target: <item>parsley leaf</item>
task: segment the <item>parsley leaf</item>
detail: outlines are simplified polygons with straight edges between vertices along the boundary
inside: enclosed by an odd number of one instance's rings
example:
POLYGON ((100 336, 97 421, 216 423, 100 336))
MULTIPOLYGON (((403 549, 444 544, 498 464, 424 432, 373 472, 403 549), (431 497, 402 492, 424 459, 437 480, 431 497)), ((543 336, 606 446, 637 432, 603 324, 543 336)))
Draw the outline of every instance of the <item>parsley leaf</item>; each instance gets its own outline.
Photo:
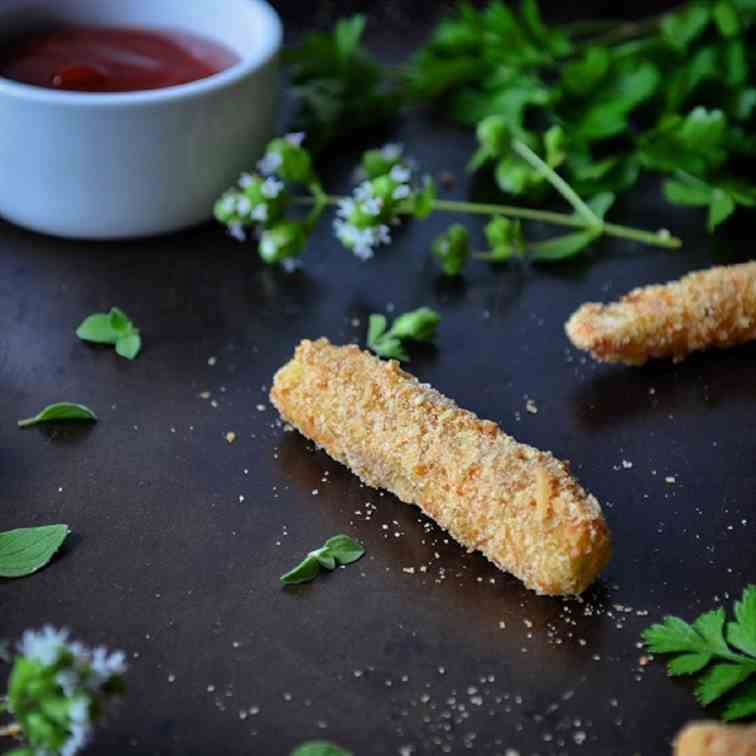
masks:
POLYGON ((745 589, 741 601, 735 603, 734 607, 735 621, 728 623, 727 630, 727 639, 730 645, 749 655, 756 657, 756 585, 751 585, 745 589))
POLYGON ((735 603, 735 620, 727 622, 724 608, 704 613, 691 624, 672 616, 665 617, 662 623, 652 625, 643 632, 643 639, 649 650, 658 654, 678 654, 668 665, 669 675, 692 675, 702 672, 695 690, 696 699, 704 706, 728 696, 722 716, 728 720, 741 718, 756 713, 756 679, 746 685, 740 685, 756 673, 756 585, 749 585, 744 591, 741 601, 735 603), (744 654, 735 653, 731 647, 738 649, 744 654))
POLYGON ((440 317, 437 312, 426 306, 421 308, 405 313, 396 318, 388 331, 386 318, 379 314, 371 314, 369 321, 367 340, 367 347, 378 355, 387 358, 392 358, 402 361, 409 361, 409 356, 403 347, 403 342, 408 340, 428 342, 434 340, 440 317))
POLYGON ((286 49, 282 57, 287 64, 297 104, 296 127, 307 132, 309 144, 316 150, 322 148, 343 134, 376 126, 398 113, 402 103, 402 95, 398 87, 391 82, 387 72, 360 44, 367 20, 360 14, 338 22, 332 32, 314 32, 306 35, 298 46, 286 49))
POLYGON ((81 339, 95 343, 114 345, 117 354, 131 360, 137 356, 141 348, 141 339, 140 332, 126 314, 120 308, 112 307, 109 313, 96 313, 87 317, 79 326, 76 331, 76 335, 81 339))
MULTIPOLYGON (((437 237, 432 245, 432 252, 438 261, 444 274, 448 276, 455 276, 460 274, 470 256, 470 236, 466 227, 458 223, 452 225, 442 234, 437 237)), ((367 340, 371 341, 370 333, 367 340)), ((384 331, 385 329, 385 317, 384 319, 384 331)), ((370 316, 374 317, 384 317, 382 316, 370 316)))
POLYGON ((7 578, 15 578, 29 575, 45 566, 60 547, 70 531, 67 525, 57 524, 45 526, 17 529, 0 533, 0 577, 7 578))
POLYGON ((704 181, 683 171, 678 171, 674 178, 667 180, 664 184, 664 194, 669 201, 676 204, 708 207, 708 227, 711 232, 732 214, 738 205, 750 207, 756 205, 756 188, 745 186, 736 180, 723 178, 718 184, 704 181))
POLYGON ((498 215, 486 225, 484 232, 491 249, 490 252, 478 256, 479 258, 493 262, 504 262, 514 255, 522 255, 526 246, 520 221, 507 218, 498 215))
POLYGON ((353 563, 362 557, 366 551, 358 543, 348 536, 341 534, 328 539, 322 547, 310 552, 304 560, 295 568, 281 576, 280 580, 285 584, 297 584, 312 581, 320 572, 321 568, 331 571, 340 565, 345 565, 353 563))
POLYGON ((97 417, 95 413, 85 405, 68 402, 62 402, 53 404, 47 406, 34 416, 17 421, 18 427, 23 428, 45 423, 73 420, 87 420, 96 421, 97 417))

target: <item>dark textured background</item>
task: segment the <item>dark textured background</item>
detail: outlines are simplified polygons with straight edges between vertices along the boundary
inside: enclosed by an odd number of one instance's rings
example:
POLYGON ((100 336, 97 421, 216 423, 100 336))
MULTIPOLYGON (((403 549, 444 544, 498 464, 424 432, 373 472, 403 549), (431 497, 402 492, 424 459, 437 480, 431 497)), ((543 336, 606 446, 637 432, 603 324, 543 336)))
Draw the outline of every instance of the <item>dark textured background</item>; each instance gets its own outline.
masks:
MULTIPOLYGON (((30 578, 0 582, 0 635, 10 638, 44 622, 66 625, 88 642, 123 648, 132 656, 127 703, 98 738, 92 754, 286 754, 299 740, 330 737, 358 755, 448 753, 519 754, 666 754, 671 736, 684 722, 701 714, 686 682, 668 680, 658 662, 641 668, 638 632, 667 611, 688 617, 736 595, 756 574, 753 534, 756 436, 756 345, 638 369, 594 366, 566 344, 562 322, 581 301, 615 297, 635 285, 672 278, 714 262, 747 259, 753 247, 747 219, 730 225, 715 242, 705 235, 699 212, 667 208, 653 183, 617 208, 616 220, 679 232, 686 247, 673 253, 621 243, 603 244, 586 260, 545 269, 475 265, 459 284, 441 280, 426 254, 430 241, 451 219, 442 215, 401 230, 396 244, 363 265, 335 244, 325 223, 313 239, 303 270, 290 276, 262 267, 252 247, 238 245, 212 225, 167 238, 117 244, 60 242, 0 223, 0 529, 64 521, 74 532, 50 567, 30 578), (617 547, 607 572, 579 603, 536 597, 478 556, 465 554, 411 508, 367 488, 296 434, 282 432, 266 397, 271 376, 300 338, 324 335, 340 342, 363 338, 367 314, 393 306, 399 312, 425 303, 444 315, 437 348, 418 349, 410 368, 463 405, 499 422, 519 439, 571 459, 583 482, 604 504, 617 547), (143 330, 145 352, 133 363, 77 341, 72 330, 86 314, 115 304, 127 310, 143 330), (340 531, 364 540, 368 554, 359 564, 300 588, 282 589, 277 577, 323 540, 340 531), (15 420, 60 399, 85 402, 101 415, 91 428, 16 431, 15 420), (538 414, 525 412, 526 397, 535 400, 538 414), (239 434, 233 446, 223 439, 228 430, 239 434), (209 389, 217 407, 198 395, 209 389)), ((323 25, 356 6, 372 14, 368 41, 387 59, 398 59, 428 30, 439 8, 435 2, 306 4, 280 2, 290 32, 323 25)), ((429 170, 454 172, 459 182, 449 196, 466 195, 464 167, 473 144, 470 135, 417 115, 392 131, 429 170)), ((356 145, 328 159, 328 185, 345 190, 356 145)), ((558 7, 561 19, 588 13, 586 3, 558 7)), ((589 4, 599 13, 614 10, 605 2, 589 4)), ((660 7, 646 2, 636 12, 660 7)))

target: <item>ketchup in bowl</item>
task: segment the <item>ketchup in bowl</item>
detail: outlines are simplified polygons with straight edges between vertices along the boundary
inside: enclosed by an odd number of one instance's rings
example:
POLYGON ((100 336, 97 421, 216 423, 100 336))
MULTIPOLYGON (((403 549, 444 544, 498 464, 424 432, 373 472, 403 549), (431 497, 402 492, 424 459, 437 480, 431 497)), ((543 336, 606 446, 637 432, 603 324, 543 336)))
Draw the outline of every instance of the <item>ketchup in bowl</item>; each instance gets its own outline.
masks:
POLYGON ((226 46, 198 35, 181 31, 114 27, 76 27, 31 33, 12 40, 0 53, 0 76, 23 83, 53 89, 83 92, 130 92, 163 88, 183 84, 205 78, 228 68, 238 62, 238 56, 226 46))

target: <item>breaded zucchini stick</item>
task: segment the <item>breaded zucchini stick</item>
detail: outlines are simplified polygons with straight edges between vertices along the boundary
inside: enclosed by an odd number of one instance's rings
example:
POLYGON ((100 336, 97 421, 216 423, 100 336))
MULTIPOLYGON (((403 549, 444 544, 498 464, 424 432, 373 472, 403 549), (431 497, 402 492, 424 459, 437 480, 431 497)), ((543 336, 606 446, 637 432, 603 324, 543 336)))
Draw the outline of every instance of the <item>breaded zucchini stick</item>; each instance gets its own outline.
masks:
POLYGON ((353 345, 337 347, 324 340, 300 342, 293 359, 276 373, 270 399, 285 419, 355 473, 368 485, 387 489, 405 502, 417 505, 470 551, 478 550, 502 569, 518 577, 530 588, 541 594, 580 594, 606 565, 610 555, 609 533, 597 500, 583 490, 569 473, 567 465, 547 453, 516 442, 490 421, 482 420, 401 369, 396 361, 384 362, 353 345))
POLYGON ((726 725, 713 721, 702 721, 688 724, 676 737, 674 755, 679 756, 756 756, 756 725, 747 726, 739 725, 726 725))
POLYGON ((716 347, 723 348, 737 345, 756 339, 756 261, 737 265, 716 267, 692 273, 675 282, 635 289, 618 301, 607 305, 595 303, 583 304, 566 323, 567 335, 576 347, 590 352, 596 360, 641 365, 651 358, 667 357, 679 361, 691 352, 716 347))

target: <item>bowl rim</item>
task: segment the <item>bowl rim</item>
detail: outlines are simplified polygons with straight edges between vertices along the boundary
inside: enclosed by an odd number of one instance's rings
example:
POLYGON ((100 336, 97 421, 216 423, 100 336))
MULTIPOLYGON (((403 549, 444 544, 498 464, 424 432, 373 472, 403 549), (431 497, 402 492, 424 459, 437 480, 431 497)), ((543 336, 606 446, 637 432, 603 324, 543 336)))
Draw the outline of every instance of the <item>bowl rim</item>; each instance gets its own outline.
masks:
POLYGON ((256 11, 265 16, 270 28, 270 33, 265 35, 258 44, 251 47, 250 53, 229 67, 212 75, 190 82, 161 88, 128 92, 100 93, 57 90, 19 82, 0 76, 0 94, 37 103, 67 107, 84 108, 95 107, 124 108, 164 104, 203 96, 232 86, 261 68, 276 56, 280 49, 283 37, 282 22, 276 10, 265 0, 244 0, 255 7, 256 11))

